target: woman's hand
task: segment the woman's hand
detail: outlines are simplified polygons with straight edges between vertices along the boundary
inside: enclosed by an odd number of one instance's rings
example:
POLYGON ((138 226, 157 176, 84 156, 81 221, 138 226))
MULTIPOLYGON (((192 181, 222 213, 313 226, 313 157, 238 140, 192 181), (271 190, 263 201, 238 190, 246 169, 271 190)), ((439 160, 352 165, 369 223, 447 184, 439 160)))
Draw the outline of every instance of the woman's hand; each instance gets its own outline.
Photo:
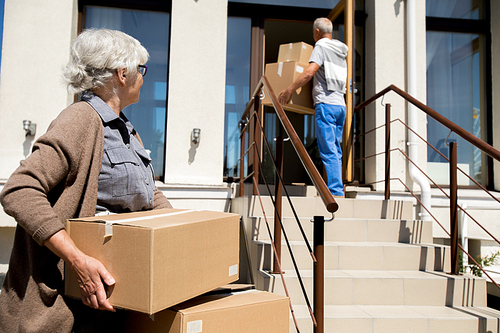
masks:
POLYGON ((89 256, 82 254, 82 256, 72 262, 72 268, 76 273, 81 293, 82 302, 86 305, 95 309, 105 310, 114 312, 115 310, 108 301, 107 297, 106 286, 112 286, 116 282, 102 264, 101 262, 89 256))
POLYGON ((115 310, 107 299, 106 286, 112 286, 115 282, 113 278, 101 262, 94 258, 86 255, 78 249, 64 229, 51 236, 44 244, 53 252, 65 261, 76 273, 81 293, 83 303, 95 309, 105 310, 114 312, 115 310))

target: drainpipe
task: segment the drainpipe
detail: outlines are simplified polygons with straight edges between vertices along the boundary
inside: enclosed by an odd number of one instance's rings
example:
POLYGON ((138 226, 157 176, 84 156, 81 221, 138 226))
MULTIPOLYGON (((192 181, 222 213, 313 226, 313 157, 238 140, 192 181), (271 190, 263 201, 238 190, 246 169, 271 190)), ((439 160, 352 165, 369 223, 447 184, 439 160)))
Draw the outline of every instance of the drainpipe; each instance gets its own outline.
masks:
MULTIPOLYGON (((412 96, 416 98, 417 94, 417 57, 416 34, 416 13, 415 4, 416 0, 406 0, 406 13, 407 25, 406 29, 407 37, 407 69, 408 93, 412 96)), ((416 166, 409 162, 409 171, 411 179, 415 182, 419 184, 421 191, 421 202, 429 211, 431 207, 431 195, 429 182, 425 176, 420 172, 416 166)), ((418 163, 418 142, 417 137, 412 131, 408 131, 409 142, 407 143, 409 148, 409 157, 414 163, 418 163)), ((417 107, 408 102, 408 126, 414 131, 418 133, 417 107)), ((422 206, 420 214, 422 220, 430 220, 430 215, 422 206)))

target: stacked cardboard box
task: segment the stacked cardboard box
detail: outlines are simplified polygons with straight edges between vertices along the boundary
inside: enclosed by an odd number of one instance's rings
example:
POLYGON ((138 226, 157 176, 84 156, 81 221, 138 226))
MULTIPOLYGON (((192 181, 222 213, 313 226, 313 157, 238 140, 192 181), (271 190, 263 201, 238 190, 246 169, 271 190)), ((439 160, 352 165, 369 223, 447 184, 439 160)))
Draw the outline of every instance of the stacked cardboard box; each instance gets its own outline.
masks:
MULTIPOLYGON (((303 42, 279 45, 278 62, 266 64, 265 75, 269 81, 277 97, 280 92, 288 87, 308 66, 309 59, 313 49, 312 46, 303 42)), ((283 106, 284 110, 305 114, 314 114, 314 109, 311 91, 312 84, 309 82, 294 92, 288 104, 283 106)), ((272 101, 266 93, 262 103, 265 105, 272 105, 272 101)))
POLYGON ((253 290, 244 291, 235 291, 210 294, 198 297, 166 310, 160 312, 152 316, 137 312, 131 313, 127 318, 127 333, 147 332, 162 333, 248 333, 289 333, 289 302, 287 298, 268 292, 253 290))
MULTIPOLYGON (((212 305, 217 308, 223 319, 230 311, 231 315, 245 317, 248 309, 265 308, 271 303, 281 299, 287 302, 286 298, 259 293, 247 297, 227 295, 223 297, 202 298, 198 297, 237 280, 239 275, 239 215, 219 212, 172 209, 156 210, 67 220, 66 230, 79 249, 102 262, 117 282, 109 292, 109 300, 112 305, 118 308, 129 310, 131 318, 136 318, 139 325, 151 326, 147 320, 142 324, 141 317, 150 320, 150 315, 159 313, 151 332, 221 332, 221 330, 203 330, 173 331, 158 329, 167 324, 161 311, 188 301, 192 304, 202 303, 208 306, 201 311, 204 322, 206 327, 211 327, 212 305), (233 307, 233 298, 240 305, 237 309, 223 310, 224 306, 233 307), (220 298, 230 303, 222 302, 220 298)), ((80 291, 74 271, 68 268, 65 272, 65 292, 67 296, 80 298, 80 291)), ((184 305, 167 311, 187 319, 188 305, 184 305)), ((253 318, 257 321, 268 320, 263 314, 253 318)), ((284 316, 288 326, 288 311, 284 316)), ((135 332, 148 332, 149 329, 135 332)))
POLYGON ((278 58, 278 62, 288 62, 293 61, 305 64, 309 63, 309 61, 313 48, 313 46, 303 42, 296 43, 292 43, 282 44, 279 47, 278 58))

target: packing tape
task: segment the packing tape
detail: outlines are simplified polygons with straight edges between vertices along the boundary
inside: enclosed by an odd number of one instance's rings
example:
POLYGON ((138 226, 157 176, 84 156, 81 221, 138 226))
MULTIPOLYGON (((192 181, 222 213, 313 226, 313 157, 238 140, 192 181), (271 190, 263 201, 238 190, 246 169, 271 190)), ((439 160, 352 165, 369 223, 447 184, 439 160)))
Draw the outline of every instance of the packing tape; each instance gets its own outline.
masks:
POLYGON ((289 43, 289 49, 292 49, 293 46, 292 43, 289 43))
POLYGON ((201 320, 197 320, 195 321, 191 321, 187 323, 187 333, 201 333, 202 331, 202 327, 203 321, 201 320))
POLYGON ((164 217, 177 215, 184 214, 197 211, 198 210, 184 210, 186 211, 182 211, 162 214, 148 216, 135 218, 131 218, 112 221, 105 221, 105 233, 104 237, 105 239, 109 238, 113 236, 113 225, 122 223, 140 221, 154 219, 160 217, 164 217))
POLYGON ((302 46, 303 49, 307 49, 307 47, 304 43, 302 46))
POLYGON ((236 264, 229 267, 229 276, 232 276, 238 274, 238 264, 236 264))
POLYGON ((297 64, 296 68, 296 72, 301 73, 305 70, 304 69, 302 66, 298 66, 297 64))
POLYGON ((277 73, 281 78, 282 74, 283 66, 283 62, 279 62, 278 67, 278 73, 277 73))

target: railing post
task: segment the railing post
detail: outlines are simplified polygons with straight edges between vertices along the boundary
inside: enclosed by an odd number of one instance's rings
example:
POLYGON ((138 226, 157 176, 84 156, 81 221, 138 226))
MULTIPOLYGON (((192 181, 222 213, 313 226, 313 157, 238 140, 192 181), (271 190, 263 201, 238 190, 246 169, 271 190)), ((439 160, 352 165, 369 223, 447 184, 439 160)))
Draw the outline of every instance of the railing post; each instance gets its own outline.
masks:
POLYGON ((391 118, 391 104, 387 103, 385 109, 386 124, 385 139, 385 200, 389 200, 390 198, 390 141, 391 118))
POLYGON ((281 226, 279 220, 282 215, 282 197, 283 185, 280 180, 283 176, 283 137, 281 134, 276 137, 276 162, 277 172, 278 173, 275 178, 275 203, 274 226, 274 240, 276 248, 276 255, 278 259, 274 261, 273 269, 273 273, 278 274, 280 269, 277 260, 281 261, 281 226))
POLYGON ((314 315, 318 325, 314 327, 314 333, 324 333, 324 216, 314 216, 314 254, 317 261, 314 265, 314 315))
POLYGON ((458 214, 457 195, 457 142, 450 142, 449 146, 450 152, 450 220, 451 253, 451 274, 458 275, 459 271, 458 244, 458 227, 457 218, 458 214))
MULTIPOLYGON (((256 117, 254 117, 254 144, 260 146, 261 139, 261 135, 258 122, 257 116, 260 120, 260 96, 255 96, 254 99, 254 110, 256 113, 256 117)), ((259 185, 259 162, 260 157, 258 153, 257 149, 254 149, 253 158, 253 172, 255 176, 252 178, 258 182, 254 185, 253 195, 257 195, 255 187, 259 185)))
POLYGON ((244 167, 245 145, 245 131, 244 133, 245 123, 241 120, 239 124, 240 126, 240 157, 239 184, 239 196, 242 197, 244 196, 244 167))

